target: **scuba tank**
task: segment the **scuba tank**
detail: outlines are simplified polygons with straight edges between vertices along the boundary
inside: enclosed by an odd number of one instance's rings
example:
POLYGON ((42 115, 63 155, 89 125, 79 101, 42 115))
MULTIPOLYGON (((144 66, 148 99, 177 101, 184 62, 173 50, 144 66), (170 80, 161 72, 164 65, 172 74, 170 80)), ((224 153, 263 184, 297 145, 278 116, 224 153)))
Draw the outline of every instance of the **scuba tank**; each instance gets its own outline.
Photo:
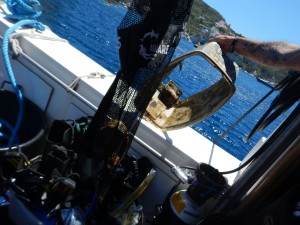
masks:
POLYGON ((162 212, 153 220, 152 225, 161 225, 165 224, 180 225, 187 225, 185 224, 193 225, 198 223, 202 219, 206 217, 211 208, 215 198, 222 194, 228 187, 227 180, 220 174, 218 170, 207 164, 203 163, 199 164, 195 173, 196 179, 193 180, 187 190, 181 190, 173 193, 163 208, 162 212))

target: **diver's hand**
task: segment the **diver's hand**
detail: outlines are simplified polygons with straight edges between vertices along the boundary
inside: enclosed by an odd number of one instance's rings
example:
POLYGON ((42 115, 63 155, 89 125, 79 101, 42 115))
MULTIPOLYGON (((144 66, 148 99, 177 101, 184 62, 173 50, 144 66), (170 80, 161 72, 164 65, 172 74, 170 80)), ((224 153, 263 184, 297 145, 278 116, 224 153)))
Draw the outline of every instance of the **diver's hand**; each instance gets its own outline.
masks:
POLYGON ((220 46, 222 50, 222 51, 226 53, 231 51, 232 50, 231 48, 233 43, 235 39, 235 37, 233 36, 224 35, 220 35, 218 36, 217 36, 208 40, 208 42, 217 42, 220 46))

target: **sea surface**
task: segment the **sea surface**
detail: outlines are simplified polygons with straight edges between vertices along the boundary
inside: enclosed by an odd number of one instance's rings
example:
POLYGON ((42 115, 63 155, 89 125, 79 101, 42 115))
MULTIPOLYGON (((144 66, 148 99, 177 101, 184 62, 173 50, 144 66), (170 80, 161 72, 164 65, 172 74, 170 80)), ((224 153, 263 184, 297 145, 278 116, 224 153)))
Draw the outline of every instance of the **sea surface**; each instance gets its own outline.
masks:
MULTIPOLYGON (((54 32, 62 38, 67 39, 69 43, 87 55, 108 70, 115 74, 119 71, 119 60, 117 32, 117 28, 128 9, 121 5, 116 5, 110 4, 102 0, 74 0, 70 1, 52 0, 40 0, 43 10, 42 16, 39 20, 49 27, 54 32)), ((236 88, 236 92, 232 98, 218 111, 203 121, 191 126, 198 132, 213 141, 240 118, 247 111, 267 93, 271 90, 269 87, 257 81, 256 78, 245 72, 240 70, 235 84, 236 88)), ((256 133, 247 143, 243 142, 245 138, 266 110, 277 93, 274 93, 255 109, 252 113, 247 116, 239 123, 221 140, 217 144, 238 159, 242 159, 261 137, 268 137, 289 113, 284 114, 270 125, 264 131, 256 133)), ((184 93, 183 97, 187 96, 205 89, 210 85, 217 81, 220 77, 210 65, 202 59, 196 57, 189 60, 183 64, 183 69, 172 74, 170 78, 181 88, 184 93)), ((174 54, 174 58, 194 49, 194 45, 186 39, 182 38, 174 54)))

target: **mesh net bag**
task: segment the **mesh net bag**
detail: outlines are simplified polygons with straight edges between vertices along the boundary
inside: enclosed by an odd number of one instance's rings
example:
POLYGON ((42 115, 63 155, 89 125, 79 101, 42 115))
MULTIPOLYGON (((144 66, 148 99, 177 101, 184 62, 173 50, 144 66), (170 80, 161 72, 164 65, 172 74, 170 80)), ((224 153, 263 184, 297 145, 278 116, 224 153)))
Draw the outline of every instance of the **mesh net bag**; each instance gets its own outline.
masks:
POLYGON ((104 160, 110 163, 111 168, 117 165, 122 157, 127 151, 140 122, 144 112, 156 89, 162 80, 162 76, 160 72, 168 65, 179 42, 190 12, 193 0, 134 0, 129 8, 127 13, 120 24, 117 30, 119 42, 120 69, 113 83, 101 103, 86 133, 84 147, 87 153, 97 160, 104 160))
POLYGON ((162 72, 171 60, 177 46, 191 10, 193 0, 133 0, 125 16, 117 29, 119 45, 120 69, 114 81, 101 102, 85 134, 81 145, 86 154, 92 158, 94 162, 92 168, 95 173, 95 184, 97 200, 97 208, 96 206, 97 217, 101 217, 100 212, 105 212, 110 187, 114 178, 114 169, 118 166, 128 150, 139 125, 144 112, 156 89, 163 80, 162 72))

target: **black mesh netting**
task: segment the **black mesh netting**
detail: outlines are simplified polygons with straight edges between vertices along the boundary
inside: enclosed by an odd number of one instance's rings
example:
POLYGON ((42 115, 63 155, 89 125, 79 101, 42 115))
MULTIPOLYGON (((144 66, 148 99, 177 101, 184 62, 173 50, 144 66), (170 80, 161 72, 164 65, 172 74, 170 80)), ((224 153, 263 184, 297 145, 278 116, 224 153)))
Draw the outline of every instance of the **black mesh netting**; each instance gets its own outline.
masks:
POLYGON ((101 103, 85 135, 84 148, 88 154, 98 160, 106 160, 110 156, 109 162, 113 166, 117 164, 127 150, 138 127, 143 114, 156 89, 162 80, 162 73, 157 73, 169 63, 178 44, 190 13, 193 0, 134 0, 129 8, 127 13, 118 27, 120 69, 113 83, 101 103))
POLYGON ((122 159, 127 152, 138 127, 144 112, 156 89, 163 79, 161 71, 171 60, 187 21, 191 8, 193 0, 134 0, 129 8, 127 13, 118 28, 120 69, 113 83, 101 102, 81 143, 82 150, 93 159, 94 163, 92 169, 96 175, 97 206, 96 211, 103 212, 107 203, 107 194, 114 177, 114 170, 120 163, 122 159))

